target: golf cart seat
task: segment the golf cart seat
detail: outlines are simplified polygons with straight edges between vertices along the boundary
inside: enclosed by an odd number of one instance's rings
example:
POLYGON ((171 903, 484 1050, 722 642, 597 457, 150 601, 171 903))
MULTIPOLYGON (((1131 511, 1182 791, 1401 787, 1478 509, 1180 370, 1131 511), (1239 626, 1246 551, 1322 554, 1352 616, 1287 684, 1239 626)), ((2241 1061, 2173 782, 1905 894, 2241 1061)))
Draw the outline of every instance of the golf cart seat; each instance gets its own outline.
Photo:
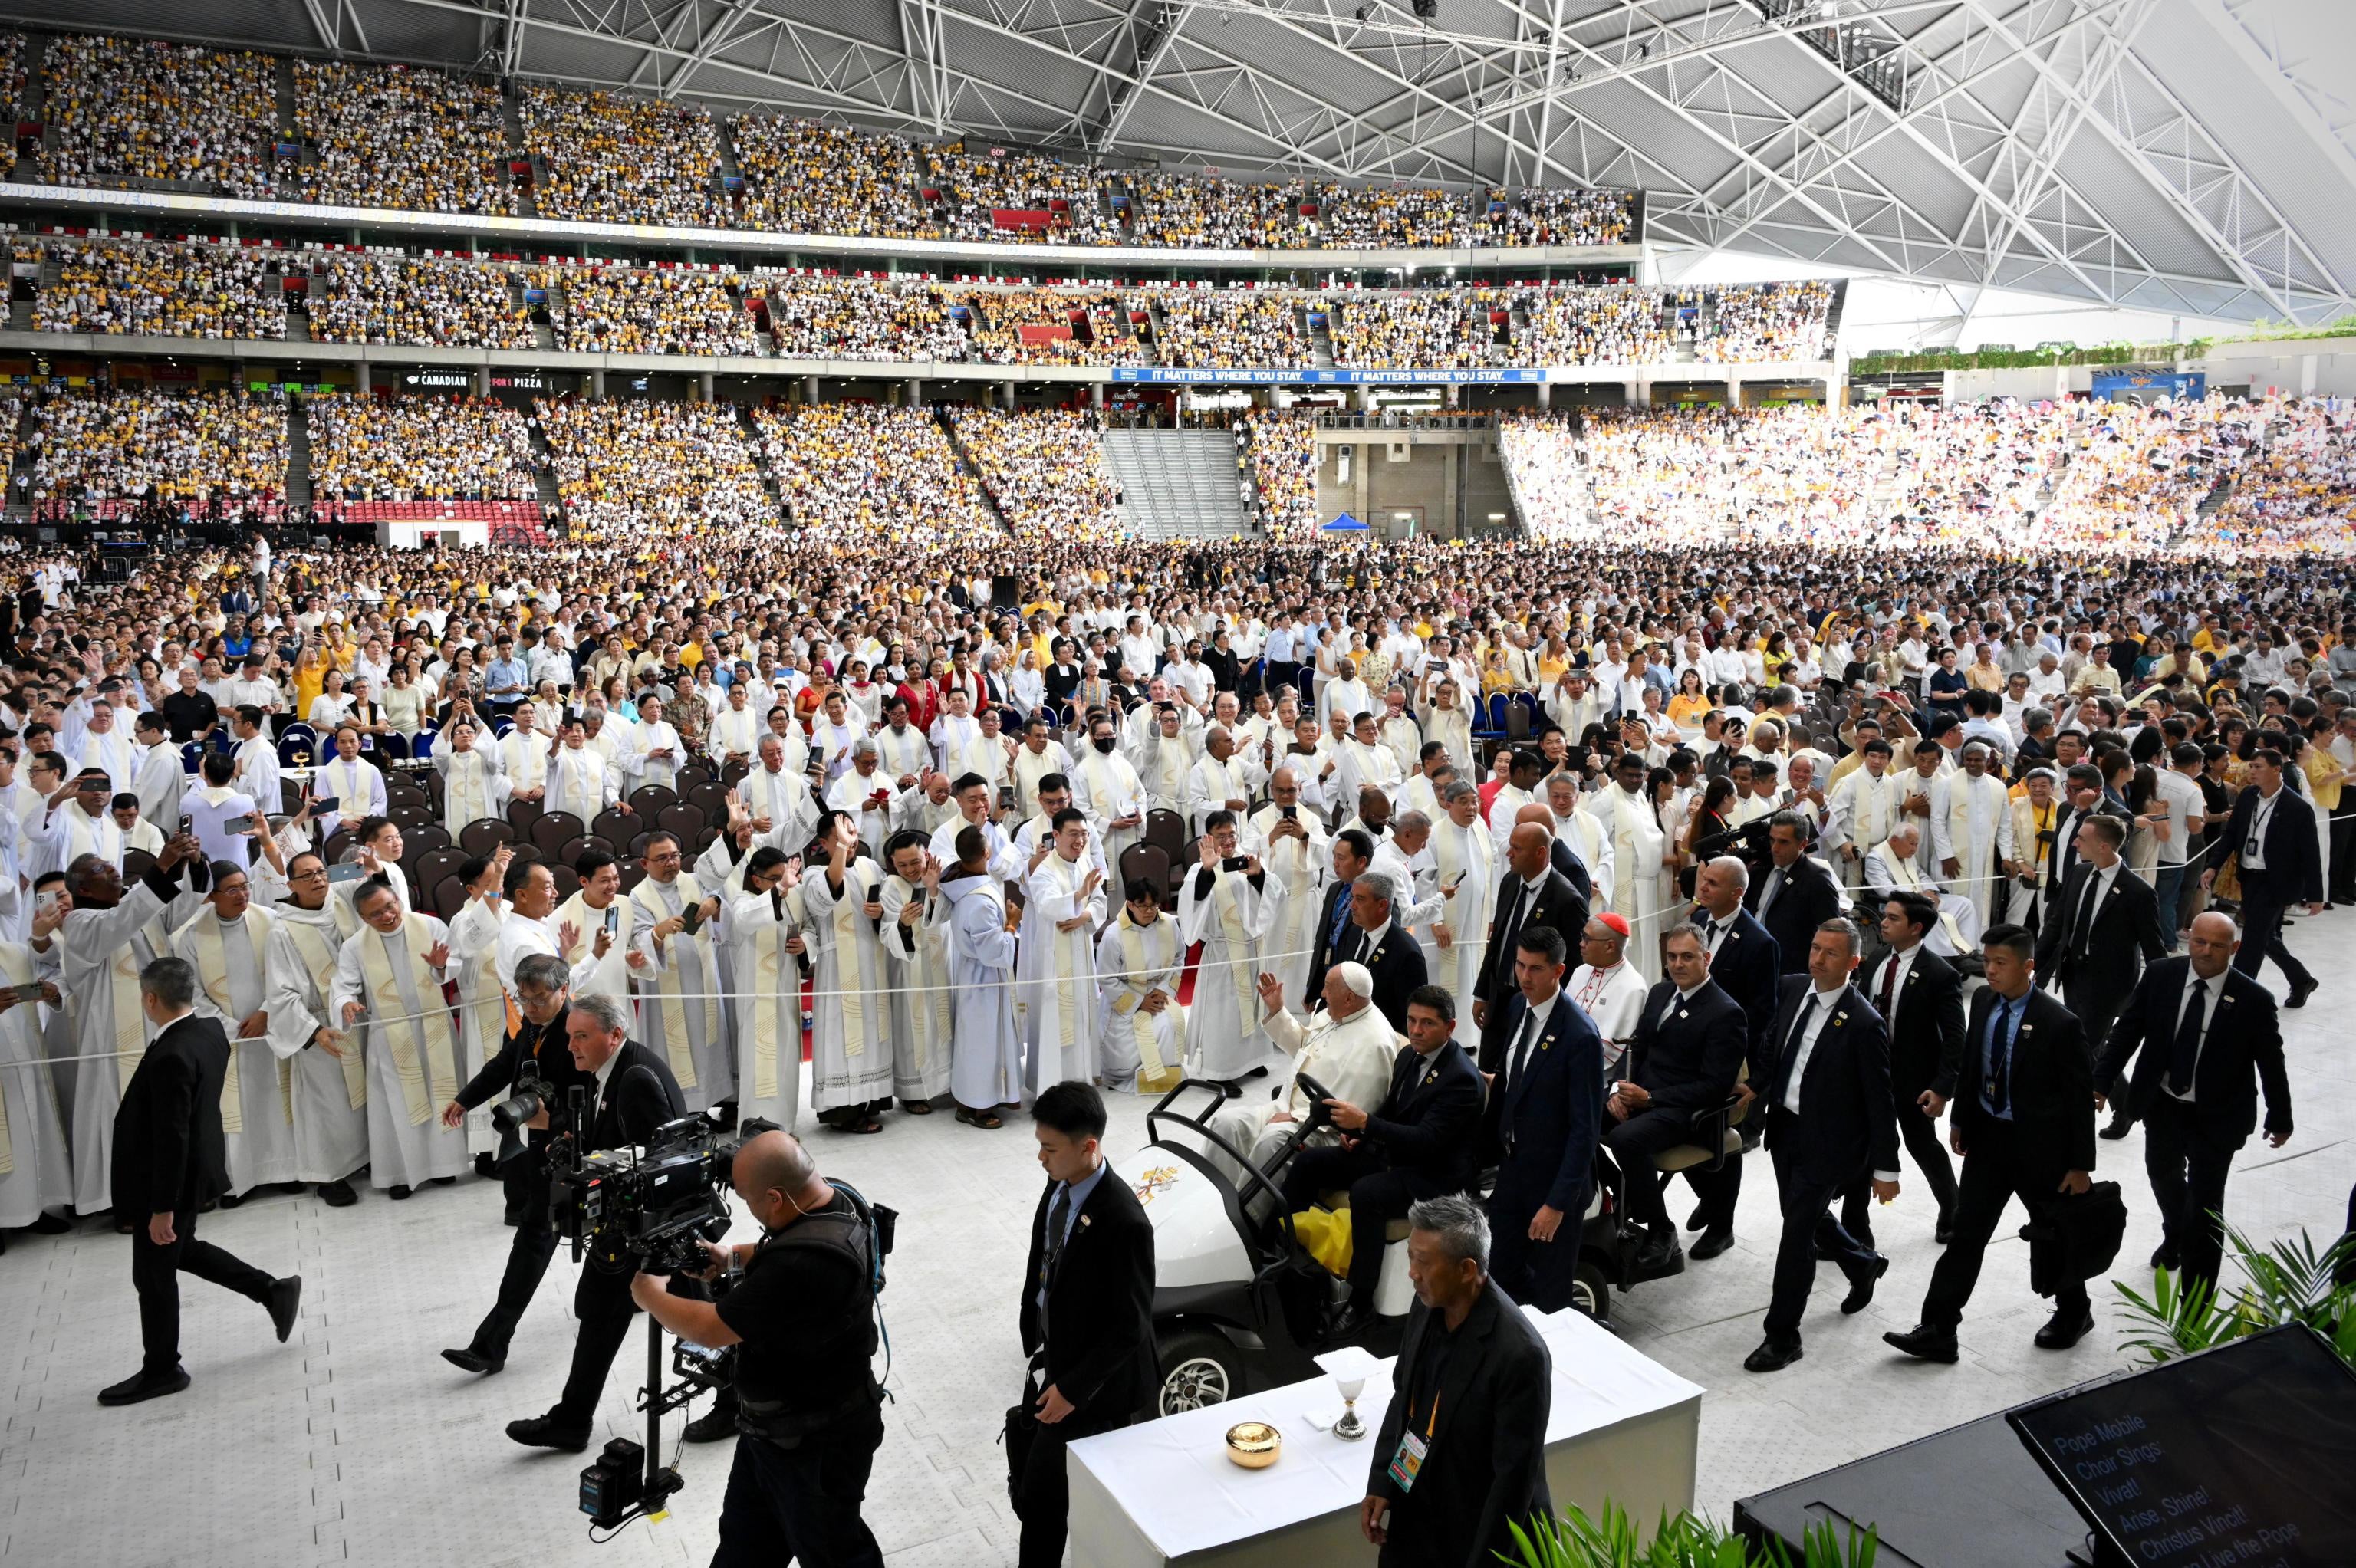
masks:
MULTIPOLYGON (((1346 1211, 1350 1206, 1349 1191, 1345 1189, 1321 1192, 1317 1199, 1317 1205, 1332 1212, 1338 1213, 1346 1211)), ((1406 1241, 1409 1229, 1407 1219, 1401 1217, 1388 1221, 1385 1229, 1384 1239, 1387 1244, 1406 1241)))
MULTIPOLYGON (((1727 1161, 1757 1147, 1763 1135, 1764 1116, 1749 1114, 1758 1105, 1755 1098, 1746 1104, 1739 1094, 1730 1093, 1721 1104, 1693 1114, 1690 1123, 1691 1141, 1665 1147, 1654 1157, 1654 1168, 1665 1177, 1697 1168, 1721 1169, 1727 1161)), ((1747 1078, 1747 1067, 1738 1076, 1738 1085, 1747 1078)))

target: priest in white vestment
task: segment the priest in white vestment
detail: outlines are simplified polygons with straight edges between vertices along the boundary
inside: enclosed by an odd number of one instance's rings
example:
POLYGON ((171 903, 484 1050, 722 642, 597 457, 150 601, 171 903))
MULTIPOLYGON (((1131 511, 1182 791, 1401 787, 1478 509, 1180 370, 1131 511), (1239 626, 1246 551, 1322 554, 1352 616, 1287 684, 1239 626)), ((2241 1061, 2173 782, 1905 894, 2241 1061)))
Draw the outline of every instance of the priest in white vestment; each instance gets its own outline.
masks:
POLYGON ((1186 950, 1177 922, 1162 912, 1160 890, 1141 881, 1129 888, 1122 912, 1105 930, 1097 944, 1097 973, 1102 1014, 1099 1024, 1104 1080, 1108 1086, 1159 1095, 1182 1082, 1186 1048, 1186 1019, 1177 997, 1186 950))
POLYGON ((364 882, 352 906, 363 923, 340 950, 330 1007, 341 1028, 360 1030, 359 1047, 369 1065, 369 1181, 394 1200, 407 1199, 421 1183, 454 1181, 470 1164, 465 1130, 445 1126, 437 1113, 460 1089, 454 1019, 440 990, 449 955, 446 927, 435 917, 406 912, 390 886, 364 882))
POLYGON ((1239 1080, 1265 1065, 1263 1059, 1271 1048, 1260 1013, 1258 981, 1286 894, 1281 883, 1269 876, 1257 855, 1238 852, 1237 829, 1231 813, 1214 812, 1199 844, 1199 864, 1187 871, 1181 891, 1179 919, 1184 936, 1202 944, 1189 1022, 1194 1074, 1227 1085, 1231 1097, 1240 1094, 1239 1080))
POLYGON ((330 1006, 337 959, 346 934, 337 924, 337 904, 328 897, 325 861, 316 852, 303 851, 286 862, 287 899, 271 911, 275 918, 269 943, 268 1042, 288 1074, 296 1155, 295 1179, 317 1184, 317 1196, 332 1208, 357 1202, 348 1179, 368 1161, 367 1072, 357 1033, 336 1022, 330 1006))

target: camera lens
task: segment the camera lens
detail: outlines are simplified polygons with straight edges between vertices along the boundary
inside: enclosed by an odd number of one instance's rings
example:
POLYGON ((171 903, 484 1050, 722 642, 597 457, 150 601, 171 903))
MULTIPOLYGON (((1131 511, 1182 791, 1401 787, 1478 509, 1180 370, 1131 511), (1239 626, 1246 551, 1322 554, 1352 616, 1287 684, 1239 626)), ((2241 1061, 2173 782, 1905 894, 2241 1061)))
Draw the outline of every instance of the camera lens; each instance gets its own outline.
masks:
POLYGON ((514 1135, 541 1111, 543 1104, 541 1094, 535 1090, 525 1090, 494 1106, 491 1113, 493 1126, 502 1135, 514 1135))

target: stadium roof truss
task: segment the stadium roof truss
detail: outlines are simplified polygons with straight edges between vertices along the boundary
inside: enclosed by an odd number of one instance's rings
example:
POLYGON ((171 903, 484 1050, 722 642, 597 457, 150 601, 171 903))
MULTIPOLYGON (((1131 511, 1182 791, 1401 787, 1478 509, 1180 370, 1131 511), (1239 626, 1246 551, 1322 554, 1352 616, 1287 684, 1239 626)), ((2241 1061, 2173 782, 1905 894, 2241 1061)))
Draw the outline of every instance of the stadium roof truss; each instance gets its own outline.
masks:
MULTIPOLYGON (((953 133, 1074 156, 1374 183, 1617 184, 1647 190, 1647 238, 1667 246, 1747 251, 1943 283, 1965 299, 1997 287, 2196 317, 2320 322, 2356 310, 2356 108, 2343 86, 2356 38, 2344 0, 1442 0, 1426 19, 1406 0, 210 0, 206 40, 430 62, 701 101, 718 110, 813 112, 927 138, 953 133)), ((141 0, 16 0, 24 20, 155 31, 141 0)))

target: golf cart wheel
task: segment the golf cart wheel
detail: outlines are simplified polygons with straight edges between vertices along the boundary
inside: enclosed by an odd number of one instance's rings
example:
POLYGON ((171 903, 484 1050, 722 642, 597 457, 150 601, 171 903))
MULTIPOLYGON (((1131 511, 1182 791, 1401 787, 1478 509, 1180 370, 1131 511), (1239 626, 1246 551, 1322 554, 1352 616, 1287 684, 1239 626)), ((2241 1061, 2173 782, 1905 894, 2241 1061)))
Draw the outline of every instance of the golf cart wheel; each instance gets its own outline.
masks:
POLYGON ((1609 1324, 1610 1285, 1602 1270, 1592 1260, 1583 1260, 1577 1266, 1574 1273, 1571 1306, 1600 1323, 1609 1324))
POLYGON ((1244 1392, 1241 1364, 1234 1347, 1216 1333, 1198 1330, 1180 1333, 1161 1345, 1161 1383, 1157 1402, 1158 1414, 1167 1415, 1225 1403, 1244 1392))

